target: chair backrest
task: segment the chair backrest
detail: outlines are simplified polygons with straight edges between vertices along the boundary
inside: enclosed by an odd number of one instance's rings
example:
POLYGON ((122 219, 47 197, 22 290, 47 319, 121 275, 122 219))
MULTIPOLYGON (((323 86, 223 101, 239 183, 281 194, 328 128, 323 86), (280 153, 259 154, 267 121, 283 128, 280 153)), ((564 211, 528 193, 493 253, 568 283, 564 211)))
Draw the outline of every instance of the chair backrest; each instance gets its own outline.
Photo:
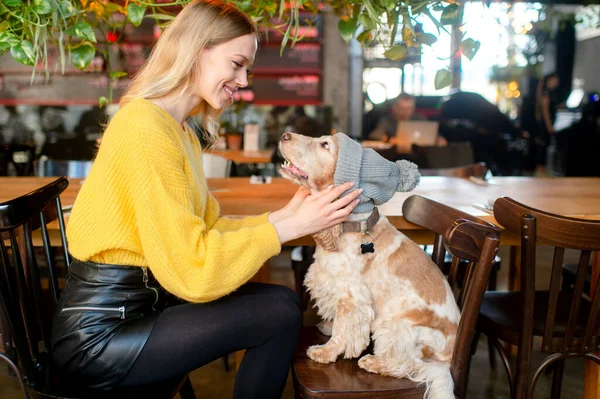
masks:
MULTIPOLYGON (((521 296, 524 305, 520 351, 531 352, 533 337, 533 321, 535 286, 536 244, 555 246, 549 290, 549 299, 541 351, 555 353, 567 353, 582 356, 600 348, 599 326, 600 294, 597 289, 591 300, 583 294, 583 290, 592 252, 600 250, 600 221, 594 221, 570 218, 553 214, 532 208, 507 197, 496 199, 494 206, 494 217, 505 229, 519 235, 521 239, 521 296), (562 293, 560 284, 565 248, 581 251, 577 268, 575 289, 566 295, 562 293), (561 306, 569 306, 570 311, 566 323, 556 318, 559 301, 561 306), (577 324, 583 320, 587 321, 585 329, 577 328, 577 324)), ((592 282, 599 277, 592 275, 592 282)))
POLYGON ((424 146, 412 145, 412 152, 416 159, 416 162, 420 168, 450 168, 473 164, 475 159, 473 149, 470 142, 454 142, 444 146, 424 146))
POLYGON ((86 178, 90 171, 94 161, 76 160, 63 160, 49 159, 45 157, 41 157, 37 162, 36 167, 36 175, 40 177, 55 177, 64 176, 68 178, 86 178))
POLYGON ((59 195, 67 188, 68 182, 66 178, 62 177, 43 187, 22 196, 0 204, 0 301, 1 309, 14 344, 17 359, 12 359, 14 363, 19 365, 25 380, 32 385, 36 384, 38 372, 43 369, 46 361, 46 354, 50 349, 50 324, 42 309, 54 312, 59 295, 55 263, 51 253, 50 241, 47 224, 57 219, 60 229, 62 246, 64 251, 67 267, 70 263, 67 248, 63 217, 59 195), (44 302, 40 276, 40 270, 35 254, 32 233, 40 228, 52 300, 51 308, 44 302))
POLYGON ((451 371, 455 386, 455 394, 460 398, 465 397, 470 358, 478 315, 495 257, 499 247, 500 229, 493 225, 463 212, 418 195, 413 195, 404 202, 402 210, 404 216, 408 221, 429 229, 435 233, 434 253, 434 261, 441 268, 446 250, 452 255, 452 263, 448 280, 451 286, 457 293, 459 306, 461 310, 461 318, 458 327, 451 367, 451 371), (461 285, 456 288, 458 265, 461 260, 468 261, 468 266, 465 276, 461 285))
POLYGON ((473 164, 449 168, 427 169, 419 169, 420 174, 423 176, 439 176, 458 177, 463 178, 474 177, 483 179, 488 171, 489 169, 485 163, 486 162, 480 162, 473 164))
POLYGON ((202 156, 204 174, 206 178, 225 178, 230 176, 231 167, 232 161, 220 156, 208 153, 203 153, 202 156))
POLYGON ((0 176, 9 176, 10 168, 12 166, 17 176, 29 176, 33 174, 33 166, 35 158, 35 146, 23 144, 7 144, 3 145, 0 145, 0 176))

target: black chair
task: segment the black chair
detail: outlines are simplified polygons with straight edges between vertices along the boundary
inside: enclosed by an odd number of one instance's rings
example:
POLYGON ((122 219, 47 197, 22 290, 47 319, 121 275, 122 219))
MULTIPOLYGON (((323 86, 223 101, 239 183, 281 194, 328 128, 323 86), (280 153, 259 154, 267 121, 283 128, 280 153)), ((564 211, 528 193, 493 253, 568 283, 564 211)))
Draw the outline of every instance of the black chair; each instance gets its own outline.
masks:
POLYGON ((33 175, 33 166, 35 158, 35 147, 30 145, 22 144, 4 144, 0 146, 0 176, 8 176, 12 174, 16 174, 16 176, 28 176, 33 175), (11 171, 11 167, 15 170, 11 171))
POLYGON ((59 196, 68 186, 68 180, 62 177, 45 186, 25 195, 0 204, 0 300, 3 336, 10 334, 10 347, 0 353, 0 357, 18 378, 25 398, 93 398, 97 397, 126 398, 172 398, 179 392, 183 399, 195 398, 188 375, 151 385, 110 391, 94 391, 77 386, 77 381, 63 379, 52 360, 50 337, 51 323, 59 295, 57 269, 50 250, 51 246, 47 224, 54 221, 59 223, 62 248, 66 256, 66 267, 70 263, 67 247, 61 204, 59 196), (40 229, 45 258, 39 262, 34 253, 33 232, 40 229), (41 277, 42 271, 47 272, 47 280, 41 277))

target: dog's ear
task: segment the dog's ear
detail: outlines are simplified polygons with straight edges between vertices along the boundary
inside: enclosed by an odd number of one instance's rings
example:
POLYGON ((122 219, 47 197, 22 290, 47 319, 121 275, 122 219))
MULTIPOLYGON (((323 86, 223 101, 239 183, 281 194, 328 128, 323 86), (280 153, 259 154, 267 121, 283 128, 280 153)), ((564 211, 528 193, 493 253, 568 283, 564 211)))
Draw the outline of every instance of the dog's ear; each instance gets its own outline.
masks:
POLYGON ((324 230, 318 233, 313 234, 313 238, 314 238, 317 245, 322 247, 325 250, 329 252, 339 252, 339 239, 342 233, 342 226, 343 225, 339 224, 324 230))

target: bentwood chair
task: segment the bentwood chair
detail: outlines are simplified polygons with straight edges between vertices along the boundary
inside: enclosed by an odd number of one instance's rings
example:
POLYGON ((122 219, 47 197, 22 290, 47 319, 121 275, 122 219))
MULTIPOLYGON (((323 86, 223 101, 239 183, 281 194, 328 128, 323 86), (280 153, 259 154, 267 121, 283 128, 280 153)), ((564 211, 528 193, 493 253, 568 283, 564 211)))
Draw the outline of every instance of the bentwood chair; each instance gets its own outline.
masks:
MULTIPOLYGON (((407 199, 403 205, 403 215, 409 221, 431 230, 435 233, 434 260, 439 265, 444 258, 445 251, 451 252, 453 258, 448 280, 456 293, 458 303, 462 313, 458 328, 456 341, 451 364, 451 371, 455 386, 455 393, 458 398, 465 398, 471 353, 475 335, 475 328, 481 303, 492 267, 494 257, 498 250, 500 230, 491 224, 452 208, 418 195, 413 195, 407 199), (460 287, 455 284, 460 259, 468 261, 467 273, 460 287)), ((397 398, 422 399, 426 389, 407 379, 399 379, 369 373, 359 368, 356 359, 340 359, 336 362, 328 364, 317 363, 308 358, 306 351, 310 345, 327 343, 328 338, 317 331, 316 327, 303 327, 294 355, 292 374, 297 397, 304 398, 397 398)))
POLYGON ((49 231, 47 227, 48 223, 58 223, 60 232, 60 243, 65 253, 67 268, 70 262, 67 247, 61 203, 59 195, 67 188, 67 178, 61 177, 45 186, 25 195, 0 204, 0 304, 3 341, 10 344, 0 354, 0 360, 6 362, 20 384, 24 398, 147 398, 172 398, 179 392, 183 399, 191 399, 195 397, 187 375, 153 385, 119 390, 97 392, 78 387, 76 381, 62 377, 53 362, 50 340, 51 323, 59 295, 59 279, 55 262, 50 252, 51 244, 49 231), (34 238, 39 229, 44 253, 44 259, 37 259, 34 249, 34 238))
MULTIPOLYGON (((486 335, 499 351, 507 374, 513 398, 531 398, 538 378, 543 371, 553 365, 552 399, 559 398, 566 358, 583 357, 600 364, 600 358, 593 352, 600 350, 599 320, 600 316, 600 291, 596 291, 591 297, 584 293, 584 285, 592 252, 600 250, 600 221, 591 221, 560 216, 529 207, 510 198, 498 198, 494 204, 494 217, 506 230, 521 236, 521 279, 519 292, 486 292, 477 326, 478 331, 486 335), (555 247, 549 286, 547 290, 535 290, 536 245, 547 245, 555 247), (562 287, 561 278, 565 249, 580 251, 580 259, 576 269, 575 288, 562 287), (500 341, 518 346, 516 366, 511 365, 507 354, 500 341), (532 370, 531 358, 533 349, 546 355, 544 360, 532 370), (534 346, 534 336, 540 339, 534 346)), ((598 281, 598 274, 591 279, 598 281)))

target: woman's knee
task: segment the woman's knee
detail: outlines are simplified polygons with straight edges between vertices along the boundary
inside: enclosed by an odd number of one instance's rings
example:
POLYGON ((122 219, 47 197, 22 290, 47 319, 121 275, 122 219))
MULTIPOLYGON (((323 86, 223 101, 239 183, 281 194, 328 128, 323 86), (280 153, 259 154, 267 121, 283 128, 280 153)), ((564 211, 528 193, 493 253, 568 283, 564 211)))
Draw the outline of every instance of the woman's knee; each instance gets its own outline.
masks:
POLYGON ((281 328, 295 330, 299 330, 302 321, 300 306, 298 298, 295 292, 286 287, 278 286, 273 289, 272 294, 265 304, 266 308, 266 312, 272 315, 271 319, 274 324, 281 328))
POLYGON ((267 296, 272 300, 279 302, 283 302, 288 303, 295 306, 300 310, 300 302, 299 295, 293 290, 285 286, 273 284, 261 283, 252 283, 254 289, 267 296))
POLYGON ((290 304, 290 306, 294 306, 300 310, 300 302, 299 295, 293 290, 285 286, 277 285, 273 285, 273 295, 277 296, 281 300, 290 304))

